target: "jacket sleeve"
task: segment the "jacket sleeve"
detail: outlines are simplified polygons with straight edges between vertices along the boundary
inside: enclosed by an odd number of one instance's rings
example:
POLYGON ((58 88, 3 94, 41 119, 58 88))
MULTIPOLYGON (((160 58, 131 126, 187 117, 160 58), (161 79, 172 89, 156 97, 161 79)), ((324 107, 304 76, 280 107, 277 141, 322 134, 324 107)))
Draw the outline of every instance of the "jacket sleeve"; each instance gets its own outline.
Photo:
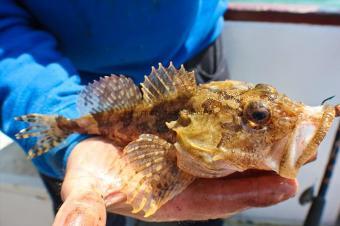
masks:
MULTIPOLYGON (((21 122, 14 121, 14 117, 30 113, 53 114, 60 114, 66 117, 73 118, 78 116, 76 105, 77 93, 81 90, 80 79, 70 61, 61 55, 56 48, 56 40, 51 34, 34 26, 34 21, 28 13, 13 0, 0 0, 1 7, 0 8, 0 129, 13 138, 16 133, 26 125, 21 122)), ((61 179, 64 175, 65 164, 69 154, 72 149, 85 136, 75 135, 69 138, 63 146, 34 159, 33 162, 39 171, 48 176, 61 179)), ((35 139, 24 139, 18 141, 21 147, 27 152, 35 143, 35 139)))

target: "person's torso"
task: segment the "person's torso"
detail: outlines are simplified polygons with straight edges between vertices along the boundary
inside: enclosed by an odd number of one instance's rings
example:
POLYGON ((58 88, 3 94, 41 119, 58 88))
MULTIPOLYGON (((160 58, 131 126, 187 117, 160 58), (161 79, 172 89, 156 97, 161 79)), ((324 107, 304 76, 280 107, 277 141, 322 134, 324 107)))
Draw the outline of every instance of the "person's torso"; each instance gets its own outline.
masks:
POLYGON ((48 1, 29 0, 21 2, 32 14, 41 25, 55 36, 58 42, 58 47, 66 57, 70 59, 79 71, 102 73, 122 73, 137 76, 147 73, 151 65, 156 65, 159 61, 166 65, 171 61, 176 65, 183 63, 214 41, 221 31, 222 17, 226 7, 226 1, 220 0, 130 0, 107 0, 103 1, 93 0, 70 0, 48 1))

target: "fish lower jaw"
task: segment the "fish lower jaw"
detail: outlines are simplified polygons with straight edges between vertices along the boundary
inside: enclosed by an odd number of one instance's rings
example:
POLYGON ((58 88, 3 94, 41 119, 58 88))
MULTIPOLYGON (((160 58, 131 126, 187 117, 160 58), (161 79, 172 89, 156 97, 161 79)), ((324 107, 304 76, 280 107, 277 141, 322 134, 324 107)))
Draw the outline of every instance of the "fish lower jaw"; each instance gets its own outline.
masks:
POLYGON ((285 138, 287 142, 286 143, 282 153, 282 157, 280 161, 279 166, 278 172, 281 176, 289 178, 296 178, 299 168, 306 163, 314 159, 317 153, 317 149, 319 145, 324 138, 331 125, 332 122, 335 116, 334 107, 328 106, 324 106, 312 107, 306 106, 292 134, 285 138))

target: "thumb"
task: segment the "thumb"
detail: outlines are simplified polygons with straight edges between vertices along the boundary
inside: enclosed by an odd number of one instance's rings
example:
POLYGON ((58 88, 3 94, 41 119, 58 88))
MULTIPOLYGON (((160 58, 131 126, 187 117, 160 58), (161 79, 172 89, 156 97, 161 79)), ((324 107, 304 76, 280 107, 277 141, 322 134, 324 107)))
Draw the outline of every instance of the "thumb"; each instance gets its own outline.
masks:
POLYGON ((94 191, 85 191, 81 192, 78 192, 68 195, 65 201, 59 210, 54 221, 53 226, 94 226, 92 225, 101 226, 105 226, 106 222, 106 210, 104 201, 101 195, 94 191))
POLYGON ((113 184, 105 182, 104 178, 110 178, 110 176, 104 176, 108 174, 108 170, 118 155, 118 151, 110 144, 94 138, 90 138, 79 143, 72 151, 67 162, 66 172, 62 188, 61 195, 64 202, 57 214, 53 226, 75 226, 79 225, 84 226, 105 226, 106 220, 106 207, 103 195, 110 194, 115 187, 111 188, 113 184))

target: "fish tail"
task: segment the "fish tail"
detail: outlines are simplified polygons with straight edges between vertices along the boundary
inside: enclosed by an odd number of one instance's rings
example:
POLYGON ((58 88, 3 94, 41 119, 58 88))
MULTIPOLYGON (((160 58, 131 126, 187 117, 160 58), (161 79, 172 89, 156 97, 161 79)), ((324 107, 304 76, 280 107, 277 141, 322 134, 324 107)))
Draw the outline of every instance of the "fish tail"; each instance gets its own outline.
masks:
POLYGON ((16 117, 15 120, 21 121, 29 123, 29 126, 18 133, 14 136, 18 139, 23 139, 33 137, 37 137, 37 141, 34 147, 31 148, 28 153, 28 158, 31 159, 49 151, 49 150, 56 147, 64 141, 72 132, 66 129, 60 128, 61 123, 65 124, 65 122, 71 121, 61 116, 54 115, 28 114, 20 117, 16 117))

